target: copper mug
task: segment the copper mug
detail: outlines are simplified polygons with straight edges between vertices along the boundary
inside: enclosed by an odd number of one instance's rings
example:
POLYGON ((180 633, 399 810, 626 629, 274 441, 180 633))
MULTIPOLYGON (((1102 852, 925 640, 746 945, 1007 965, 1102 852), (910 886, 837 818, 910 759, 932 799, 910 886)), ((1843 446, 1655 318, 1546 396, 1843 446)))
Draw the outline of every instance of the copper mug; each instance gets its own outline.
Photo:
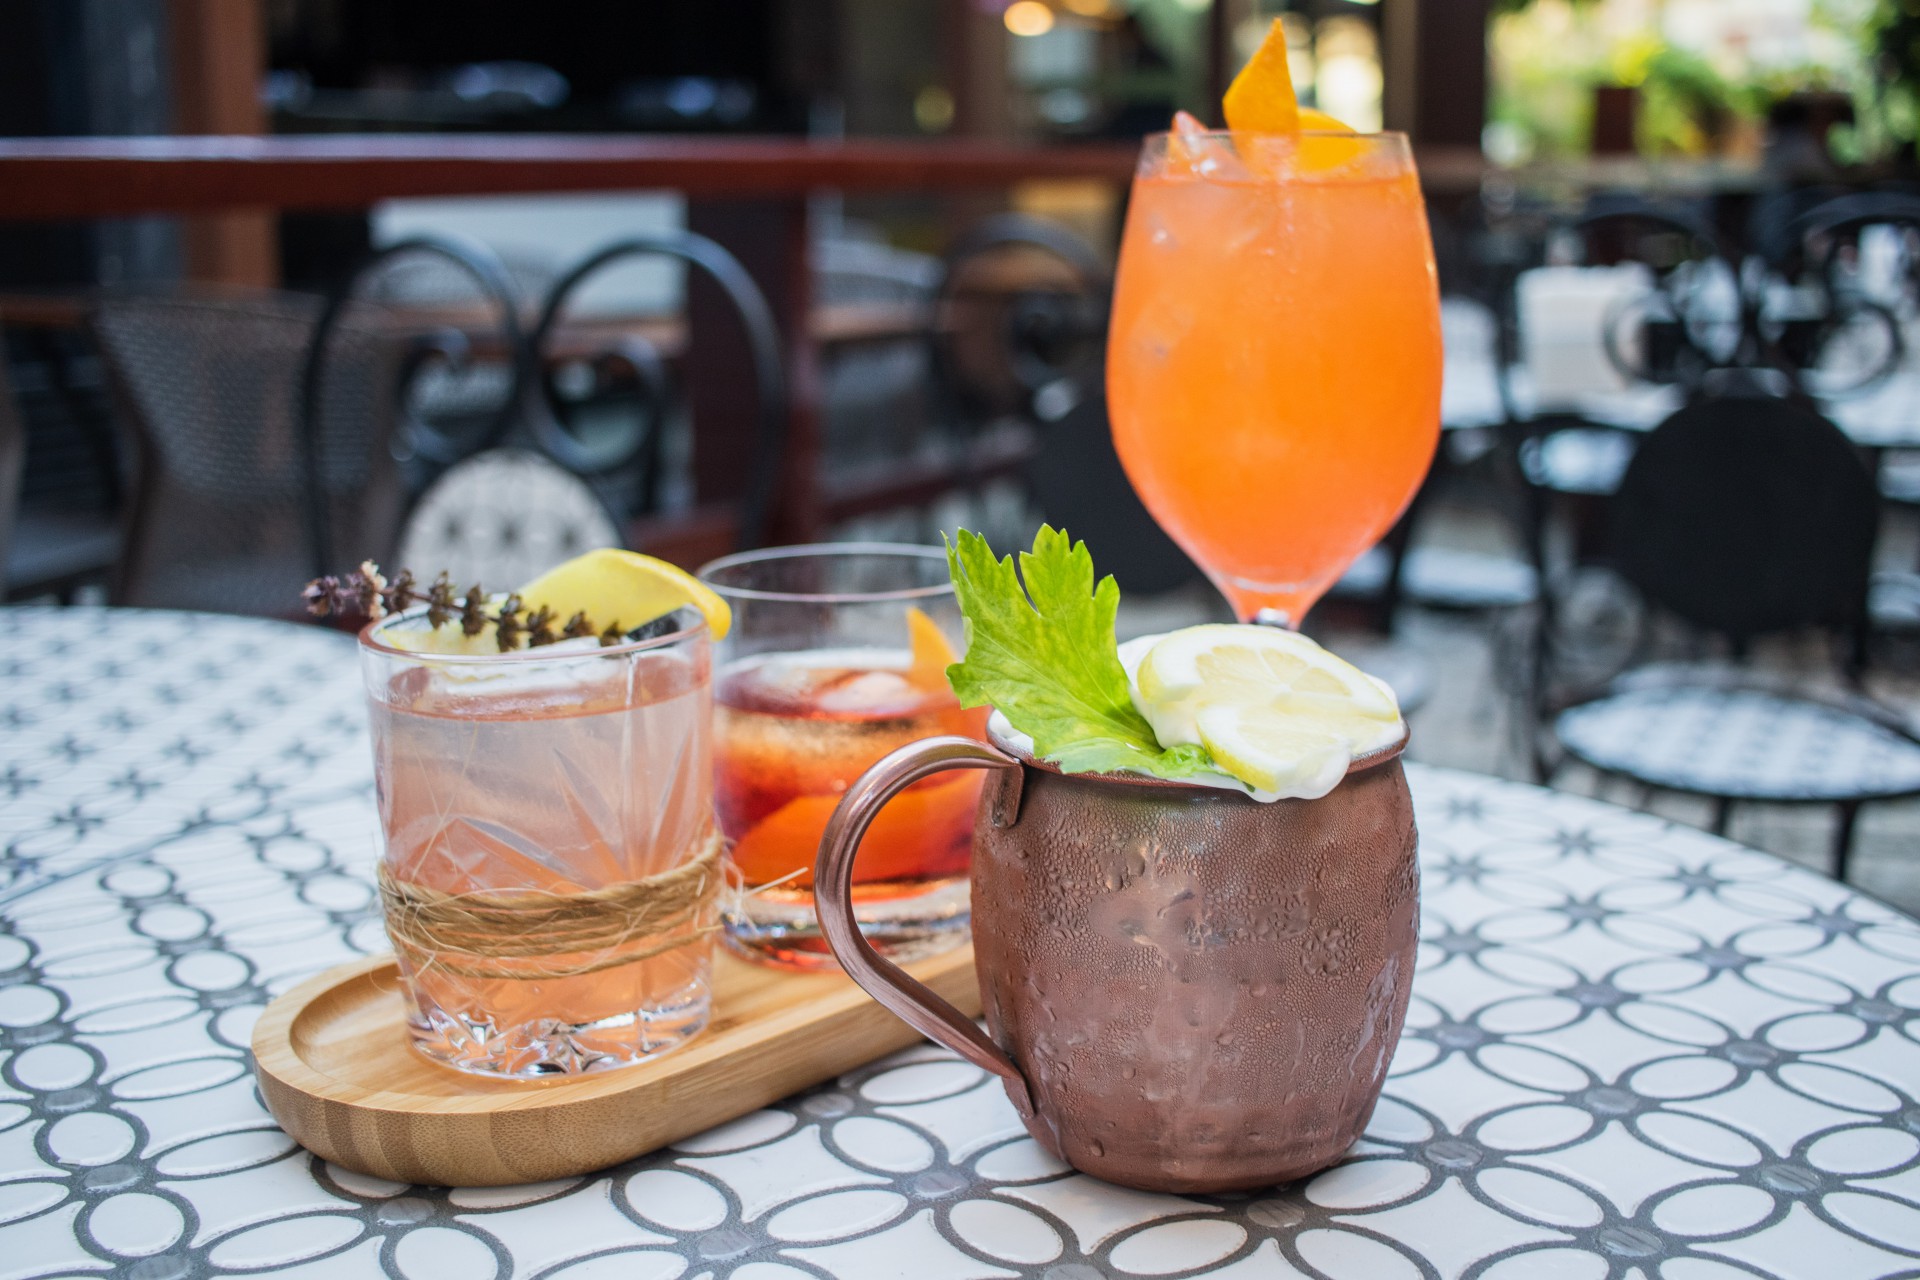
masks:
POLYGON ((1398 744, 1357 760, 1337 788, 1322 798, 1260 804, 1237 792, 1128 775, 1067 775, 1008 746, 942 736, 901 747, 850 787, 825 831, 815 872, 818 912, 832 951, 857 984, 910 1025, 1001 1079, 1033 1138, 1081 1172, 1144 1190, 1197 1193, 1260 1187, 1305 1176, 1335 1162, 1367 1126, 1403 1025, 1414 967, 1418 916, 1417 834, 1398 744), (905 785, 952 767, 993 770, 976 818, 971 876, 975 961, 989 1033, 870 948, 851 917, 851 875, 858 844, 874 813, 905 785))

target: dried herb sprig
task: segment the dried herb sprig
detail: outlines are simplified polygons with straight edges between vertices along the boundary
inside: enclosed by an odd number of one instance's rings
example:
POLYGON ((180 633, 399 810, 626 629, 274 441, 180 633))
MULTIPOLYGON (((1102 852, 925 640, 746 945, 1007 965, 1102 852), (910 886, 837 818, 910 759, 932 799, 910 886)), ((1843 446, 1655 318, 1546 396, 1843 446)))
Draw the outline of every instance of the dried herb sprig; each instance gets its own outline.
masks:
POLYGON ((457 621, 465 637, 478 636, 492 623, 501 653, 523 647, 539 647, 598 634, 602 648, 626 642, 630 638, 615 620, 602 629, 583 612, 577 612, 561 626, 557 615, 545 606, 529 612, 518 593, 507 595, 491 613, 492 597, 476 582, 460 598, 447 573, 441 571, 423 592, 411 570, 401 570, 389 581, 372 561, 363 561, 358 569, 342 576, 329 575, 311 580, 301 592, 309 613, 316 617, 364 617, 373 622, 425 600, 429 625, 438 628, 457 621))
POLYGON ((475 636, 484 630, 488 620, 485 610, 487 597, 480 585, 476 583, 469 590, 462 605, 461 622, 463 633, 469 637, 475 636))

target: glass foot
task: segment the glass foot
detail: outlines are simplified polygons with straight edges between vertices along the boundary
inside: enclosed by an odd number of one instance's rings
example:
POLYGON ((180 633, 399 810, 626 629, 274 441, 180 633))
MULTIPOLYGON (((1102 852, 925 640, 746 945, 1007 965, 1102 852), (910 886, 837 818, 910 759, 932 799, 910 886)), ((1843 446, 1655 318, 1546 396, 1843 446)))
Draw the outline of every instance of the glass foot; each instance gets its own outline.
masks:
POLYGON ((503 1025, 469 1011, 450 1010, 431 1004, 416 1005, 409 1023, 415 1049, 433 1061, 468 1073, 501 1078, 534 1079, 608 1071, 649 1061, 688 1042, 707 1026, 710 1010, 709 980, 701 975, 664 1004, 584 1023, 572 1023, 557 1019, 538 1019, 503 1025))
MULTIPOLYGON (((970 937, 970 884, 958 878, 917 894, 855 901, 855 915, 867 940, 881 956, 898 964, 934 956, 966 944, 970 937)), ((724 943, 731 952, 753 962, 800 971, 831 971, 839 967, 821 931, 808 894, 778 901, 749 897, 725 915, 724 943)))

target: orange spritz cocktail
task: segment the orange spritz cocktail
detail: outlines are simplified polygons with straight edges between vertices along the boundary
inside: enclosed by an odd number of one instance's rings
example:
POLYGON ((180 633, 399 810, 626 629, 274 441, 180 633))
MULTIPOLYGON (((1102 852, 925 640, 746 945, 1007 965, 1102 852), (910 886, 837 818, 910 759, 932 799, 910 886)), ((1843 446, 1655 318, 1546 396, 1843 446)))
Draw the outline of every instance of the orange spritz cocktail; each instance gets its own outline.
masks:
POLYGON ((1435 267, 1420 188, 1405 137, 1315 131, 1207 133, 1191 126, 1148 139, 1132 189, 1113 305, 1107 377, 1114 439, 1129 478, 1154 517, 1215 582, 1241 618, 1297 624, 1322 593, 1399 518, 1425 475, 1437 440, 1442 360, 1435 267))

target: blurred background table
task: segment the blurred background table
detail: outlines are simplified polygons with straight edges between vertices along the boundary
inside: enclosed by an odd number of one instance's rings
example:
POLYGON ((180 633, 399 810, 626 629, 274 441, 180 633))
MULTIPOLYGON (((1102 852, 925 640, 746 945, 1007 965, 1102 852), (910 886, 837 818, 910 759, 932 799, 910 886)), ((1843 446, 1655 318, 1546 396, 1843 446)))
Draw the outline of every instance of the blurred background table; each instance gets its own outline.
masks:
POLYGON ((0 1040, 7 1052, 0 1105, 0 1255, 36 1274, 112 1268, 148 1280, 307 1266, 324 1275, 815 1276, 985 1277, 1192 1273, 1241 1277, 1660 1275, 1877 1275, 1906 1272, 1920 1248, 1920 924, 1832 881, 1698 831, 1592 801, 1450 770, 1410 768, 1422 832, 1424 938, 1408 1027, 1368 1135, 1342 1165, 1302 1184, 1223 1198, 1141 1195, 1073 1175, 1027 1138, 994 1080, 924 1045, 598 1177, 528 1187, 450 1191, 380 1182, 322 1162, 293 1146, 258 1103, 246 1055, 251 1024, 268 999, 323 967, 385 947, 370 877, 375 837, 371 769, 352 642, 341 634, 259 620, 134 610, 0 609, 0 840, 0 1040))

